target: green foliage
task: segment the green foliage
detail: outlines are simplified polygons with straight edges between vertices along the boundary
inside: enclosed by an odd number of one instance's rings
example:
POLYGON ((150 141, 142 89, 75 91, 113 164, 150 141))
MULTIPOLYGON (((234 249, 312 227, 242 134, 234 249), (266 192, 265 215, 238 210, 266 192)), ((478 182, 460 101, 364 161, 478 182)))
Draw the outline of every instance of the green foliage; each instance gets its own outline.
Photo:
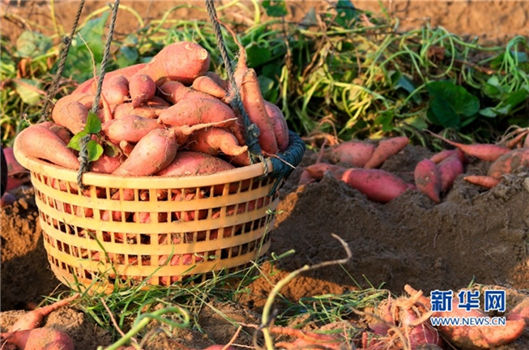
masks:
POLYGON ((26 57, 35 58, 46 53, 52 46, 52 40, 48 37, 40 33, 31 31, 24 31, 19 37, 16 42, 16 55, 19 57, 26 57))
MULTIPOLYGON (((87 118, 85 126, 83 130, 73 136, 67 146, 77 151, 81 151, 81 140, 90 135, 97 135, 101 130, 101 122, 95 113, 89 111, 87 118)), ((88 157, 89 161, 97 161, 104 152, 103 146, 97 140, 90 139, 86 145, 88 157)))

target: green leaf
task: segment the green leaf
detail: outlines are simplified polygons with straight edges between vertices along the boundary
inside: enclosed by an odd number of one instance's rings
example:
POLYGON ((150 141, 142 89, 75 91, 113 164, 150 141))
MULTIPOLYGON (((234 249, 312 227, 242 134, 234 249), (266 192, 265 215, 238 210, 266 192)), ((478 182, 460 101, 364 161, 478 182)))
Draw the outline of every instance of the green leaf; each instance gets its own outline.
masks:
POLYGON ((41 94, 37 91, 40 87, 40 83, 37 81, 26 79, 14 79, 15 86, 15 90, 22 100, 25 103, 29 105, 35 105, 41 102, 41 94))
POLYGON ((63 75, 72 77, 80 82, 88 79, 93 76, 93 64, 91 54, 93 55, 97 71, 99 72, 100 63, 103 57, 104 45, 106 38, 104 35, 105 29, 105 25, 110 13, 107 11, 98 18, 93 19, 87 22, 79 31, 73 40, 68 54, 63 75))
POLYGON ((489 107, 482 109, 479 112, 479 114, 485 117, 490 118, 494 118, 498 116, 498 115, 494 109, 495 108, 489 107))
POLYGON ((335 6, 336 12, 337 10, 337 15, 336 22, 342 26, 346 26, 350 25, 353 20, 358 16, 359 11, 354 7, 353 3, 349 0, 338 0, 335 6))
POLYGON ((246 48, 248 66, 254 68, 259 66, 267 62, 271 59, 271 53, 269 48, 261 47, 253 44, 246 48))
POLYGON ((45 54, 52 46, 52 40, 48 37, 40 33, 31 31, 24 31, 18 38, 16 42, 16 55, 20 57, 29 57, 33 58, 45 54))
POLYGON ((314 7, 312 7, 305 15, 302 19, 299 24, 299 26, 308 28, 309 27, 318 25, 318 21, 316 15, 316 11, 314 7))
POLYGON ((67 146, 68 147, 73 149, 77 151, 80 151, 80 140, 89 133, 83 130, 73 136, 70 140, 67 146))
POLYGON ((87 152, 89 161, 94 161, 98 160, 103 153, 104 150, 102 146, 98 144, 95 140, 89 140, 87 144, 87 152))
POLYGON ((458 128, 468 123, 468 119, 475 120, 474 116, 479 110, 480 104, 478 98, 468 92, 464 87, 456 85, 450 81, 436 81, 428 84, 427 87, 430 97, 430 103, 427 114, 429 120, 433 123, 445 127, 458 128))
POLYGON ((86 123, 84 129, 85 132, 93 134, 99 133, 101 130, 101 122, 97 115, 93 112, 89 112, 88 114, 86 123))
POLYGON ((492 77, 488 79, 486 84, 484 84, 482 89, 485 95, 491 98, 496 99, 501 99, 504 93, 504 89, 502 85, 501 85, 497 76, 492 76, 492 77))
POLYGON ((263 8, 265 9, 268 16, 275 17, 283 17, 287 15, 288 11, 286 5, 285 0, 263 0, 262 3, 263 8))
POLYGON ((120 68, 127 67, 131 65, 135 64, 139 57, 139 55, 138 50, 134 47, 126 46, 124 46, 120 48, 119 53, 117 57, 117 63, 120 68))
POLYGON ((381 125, 384 132, 388 132, 392 130, 394 128, 393 127, 392 123, 394 118, 394 114, 393 111, 385 111, 381 113, 375 118, 375 123, 381 125))
POLYGON ((277 97, 277 89, 274 88, 275 82, 271 79, 263 75, 259 75, 261 76, 258 76, 259 85, 263 96, 265 100, 272 101, 274 101, 277 97))

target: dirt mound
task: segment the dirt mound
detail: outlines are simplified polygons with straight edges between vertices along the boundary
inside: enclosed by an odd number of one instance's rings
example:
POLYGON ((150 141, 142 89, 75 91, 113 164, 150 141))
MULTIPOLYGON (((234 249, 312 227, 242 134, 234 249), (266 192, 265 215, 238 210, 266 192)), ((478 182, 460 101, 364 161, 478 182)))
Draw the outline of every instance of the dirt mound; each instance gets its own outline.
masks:
MULTIPOLYGON (((279 254, 294 248, 297 253, 280 261, 276 268, 285 271, 291 271, 302 266, 344 256, 343 247, 329 235, 335 232, 349 244, 354 256, 348 264, 313 271, 294 281, 284 294, 294 299, 320 292, 337 292, 346 288, 377 286, 383 286, 398 294, 402 293, 403 285, 408 283, 426 291, 433 289, 459 289, 474 281, 502 285, 523 289, 529 288, 529 256, 528 251, 529 229, 529 192, 524 185, 524 174, 510 176, 492 190, 486 191, 467 183, 460 176, 441 203, 437 205, 417 191, 410 191, 387 204, 379 204, 368 200, 361 193, 330 177, 325 177, 321 182, 295 188, 301 168, 289 179, 283 199, 279 205, 276 226, 272 234, 272 251, 279 254)), ((399 169, 398 175, 411 182, 416 161, 429 154, 424 148, 410 146, 384 164, 385 169, 394 172, 399 169)), ((285 273, 273 276, 272 283, 260 279, 255 284, 250 303, 260 305, 275 281, 282 277, 285 273)), ((467 172, 480 172, 486 164, 478 163, 468 165, 467 172)), ((308 155, 304 163, 310 163, 314 156, 308 155)), ((264 266, 268 273, 271 266, 264 266)))

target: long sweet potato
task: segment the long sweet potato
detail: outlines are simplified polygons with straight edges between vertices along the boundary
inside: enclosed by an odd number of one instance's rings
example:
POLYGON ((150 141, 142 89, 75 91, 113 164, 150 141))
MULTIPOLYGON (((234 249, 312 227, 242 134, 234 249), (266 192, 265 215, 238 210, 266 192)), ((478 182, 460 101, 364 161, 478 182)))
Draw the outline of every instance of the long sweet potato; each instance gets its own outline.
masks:
POLYGON ((464 180, 470 183, 486 188, 491 188, 497 185, 500 181, 500 180, 501 179, 490 176, 470 175, 464 177, 464 180))
POLYGON ((155 97, 151 101, 147 101, 144 105, 134 108, 131 103, 124 103, 116 106, 113 113, 114 119, 120 119, 126 116, 130 115, 134 115, 139 116, 144 118, 155 119, 166 109, 168 108, 168 104, 164 101, 161 101, 155 97))
POLYGON ((160 121, 167 125, 176 126, 181 126, 185 125, 190 126, 197 124, 215 122, 220 122, 228 120, 227 125, 233 124, 236 119, 234 112, 230 107, 219 100, 208 98, 187 98, 180 101, 162 112, 159 117, 160 121))
POLYGON ((489 176, 499 179, 502 175, 510 173, 517 170, 525 167, 529 167, 529 148, 521 148, 517 149, 511 150, 497 158, 491 165, 488 172, 489 176))
POLYGON ((352 168, 346 170, 343 174, 341 178, 347 185, 358 190, 366 195, 369 199, 384 203, 388 202, 401 195, 409 189, 413 187, 392 174, 378 169, 362 169, 352 168))
POLYGON ((383 162, 391 156, 398 153, 401 150, 409 143, 409 138, 402 136, 404 137, 395 137, 383 140, 380 141, 373 153, 371 157, 364 166, 367 169, 376 168, 380 166, 383 162))
POLYGON ((329 159, 336 163, 345 163, 350 164, 354 167, 363 167, 371 157, 375 149, 375 145, 371 143, 359 141, 350 141, 346 142, 343 142, 335 147, 331 148, 327 151, 329 159))
POLYGON ((440 172, 435 163, 429 159, 424 159, 418 163, 414 171, 415 184, 418 190, 425 194, 436 203, 440 203, 441 181, 441 177, 440 172))
POLYGON ((52 122, 47 121, 45 122, 39 123, 38 125, 46 128, 53 132, 66 144, 68 144, 72 136, 70 132, 64 127, 60 125, 56 124, 52 122))
POLYGON ((125 141, 135 143, 151 131, 158 128, 163 128, 163 126, 156 121, 158 120, 145 118, 134 115, 128 115, 130 116, 125 116, 119 119, 114 119, 104 124, 102 128, 104 132, 113 143, 117 144, 121 141, 125 141))
POLYGON ((32 157, 39 158, 70 169, 78 169, 80 165, 78 160, 71 149, 69 149, 60 137, 50 130, 37 124, 24 129, 15 139, 14 147, 27 156, 32 157))
POLYGON ((103 154, 99 159, 91 163, 90 170, 91 171, 99 173, 112 174, 121 164, 122 160, 120 156, 111 157, 107 155, 103 154))
POLYGON ((155 82, 162 78, 166 78, 172 80, 176 80, 186 84, 190 84, 197 77, 202 75, 207 72, 210 62, 210 58, 209 54, 206 50, 196 43, 183 41, 171 44, 165 47, 153 57, 153 59, 138 73, 149 75, 155 82))
POLYGON ((265 109, 271 121, 273 129, 280 152, 286 150, 289 144, 289 132, 287 124, 281 109, 272 103, 265 100, 265 109))
POLYGON ((511 150, 509 148, 504 146, 492 144, 464 144, 455 142, 447 139, 439 135, 429 132, 434 136, 451 145, 458 148, 467 155, 471 156, 487 161, 494 161, 504 154, 509 152, 511 150))
POLYGON ((116 175, 129 176, 146 176, 151 175, 163 169, 173 161, 176 155, 178 146, 176 142, 174 131, 163 129, 154 129, 142 138, 136 145, 127 159, 112 173, 116 175))
POLYGON ((75 348, 72 339, 64 332, 52 328, 45 327, 39 328, 24 330, 1 334, 2 338, 8 343, 13 344, 18 348, 24 350, 74 350, 75 348))
MULTIPOLYGON (((106 73, 103 82, 104 84, 107 80, 111 80, 114 76, 121 75, 128 79, 146 66, 145 62, 144 63, 137 64, 119 69, 106 73)), ((90 93, 95 94, 97 87, 97 81, 95 78, 91 78, 80 84, 71 94, 86 93, 90 93)))
POLYGON ((219 128, 209 128, 194 133, 187 145, 190 150, 206 153, 212 155, 218 155, 220 152, 229 156, 237 156, 247 152, 248 146, 240 146, 235 136, 227 130, 219 128))
POLYGON ((242 101, 245 109, 251 121, 256 124, 260 131, 259 138, 259 144, 264 151, 270 154, 274 154, 278 153, 279 149, 272 122, 266 110, 264 100, 260 88, 256 73, 253 69, 248 69, 242 80, 240 88, 242 101))

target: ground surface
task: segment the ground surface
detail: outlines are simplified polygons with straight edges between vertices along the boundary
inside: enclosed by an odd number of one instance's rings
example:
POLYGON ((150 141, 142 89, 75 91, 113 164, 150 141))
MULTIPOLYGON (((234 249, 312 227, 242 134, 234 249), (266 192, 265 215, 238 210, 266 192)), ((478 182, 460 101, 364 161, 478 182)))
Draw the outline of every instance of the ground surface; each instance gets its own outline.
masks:
MULTIPOLYGON (((513 176, 491 191, 483 191, 458 179, 441 204, 435 205, 425 197, 415 192, 410 192, 385 205, 370 202, 357 192, 330 178, 325 178, 319 183, 296 187, 299 171, 295 171, 283 190, 273 237, 272 251, 279 253, 295 248, 296 254, 284 259, 278 266, 279 273, 271 273, 271 265, 262 266, 267 278, 260 278, 250 286, 250 293, 242 297, 238 307, 231 305, 214 305, 235 320, 255 324, 259 314, 259 308, 275 283, 288 272, 300 266, 342 256, 343 250, 329 235, 335 232, 350 244, 354 257, 346 266, 316 271, 296 279, 285 288, 282 294, 294 300, 304 296, 327 293, 340 293, 355 287, 357 283, 364 287, 371 283, 376 286, 382 285, 400 295, 405 282, 422 289, 456 289, 466 286, 473 280, 480 283, 501 285, 519 290, 529 289, 529 191, 522 175, 513 176)), ((3 208, 0 214, 1 228, 1 307, 2 311, 32 308, 60 285, 48 267, 31 190, 27 190, 14 205, 3 208)), ((503 40, 517 34, 529 35, 529 2, 503 1, 430 2, 420 1, 385 1, 386 6, 401 19, 402 28, 410 28, 430 17, 432 25, 441 25, 458 34, 478 35, 485 40, 503 40)), ((74 309, 64 308, 52 314, 46 322, 65 328, 74 339, 78 349, 94 349, 96 344, 109 344, 111 335, 93 325, 86 315, 74 309)), ((180 335, 180 342, 196 346, 227 342, 236 329, 206 308, 200 315, 203 332, 186 332, 180 335)), ((52 32, 47 1, 19 2, 11 1, 8 7, 3 0, 1 13, 17 15, 33 28, 52 32)), ((415 163, 430 153, 426 149, 410 146, 384 165, 384 169, 396 171, 409 182, 415 163)), ((125 1, 121 3, 133 7, 144 19, 157 18, 176 3, 167 1, 125 1)), ((68 31, 78 3, 69 1, 56 1, 58 22, 68 31)), ((10 16, 9 22, 2 20, 2 34, 15 38, 24 28, 22 21, 10 16)), ((125 12, 118 18, 118 29, 123 33, 138 27, 135 19, 125 12)), ((177 345, 170 339, 158 337, 147 348, 162 349, 177 345)), ((18 314, 15 310, 1 313, 0 325, 4 330, 18 314)), ((523 338, 506 349, 529 349, 529 333, 523 338)), ((379 11, 378 3, 374 1, 354 2, 358 7, 379 11)), ((87 1, 86 14, 104 6, 106 2, 87 1)), ((196 10, 181 9, 173 13, 176 18, 198 14, 196 10)), ((478 173, 484 170, 485 164, 471 163, 466 173, 478 173)), ((299 2, 292 2, 295 17, 301 17, 304 11, 299 2)), ((250 344, 250 336, 242 334, 239 343, 250 344)), ((303 164, 314 162, 314 155, 307 154, 303 164)), ((325 6, 320 2, 305 2, 306 6, 325 6)))

